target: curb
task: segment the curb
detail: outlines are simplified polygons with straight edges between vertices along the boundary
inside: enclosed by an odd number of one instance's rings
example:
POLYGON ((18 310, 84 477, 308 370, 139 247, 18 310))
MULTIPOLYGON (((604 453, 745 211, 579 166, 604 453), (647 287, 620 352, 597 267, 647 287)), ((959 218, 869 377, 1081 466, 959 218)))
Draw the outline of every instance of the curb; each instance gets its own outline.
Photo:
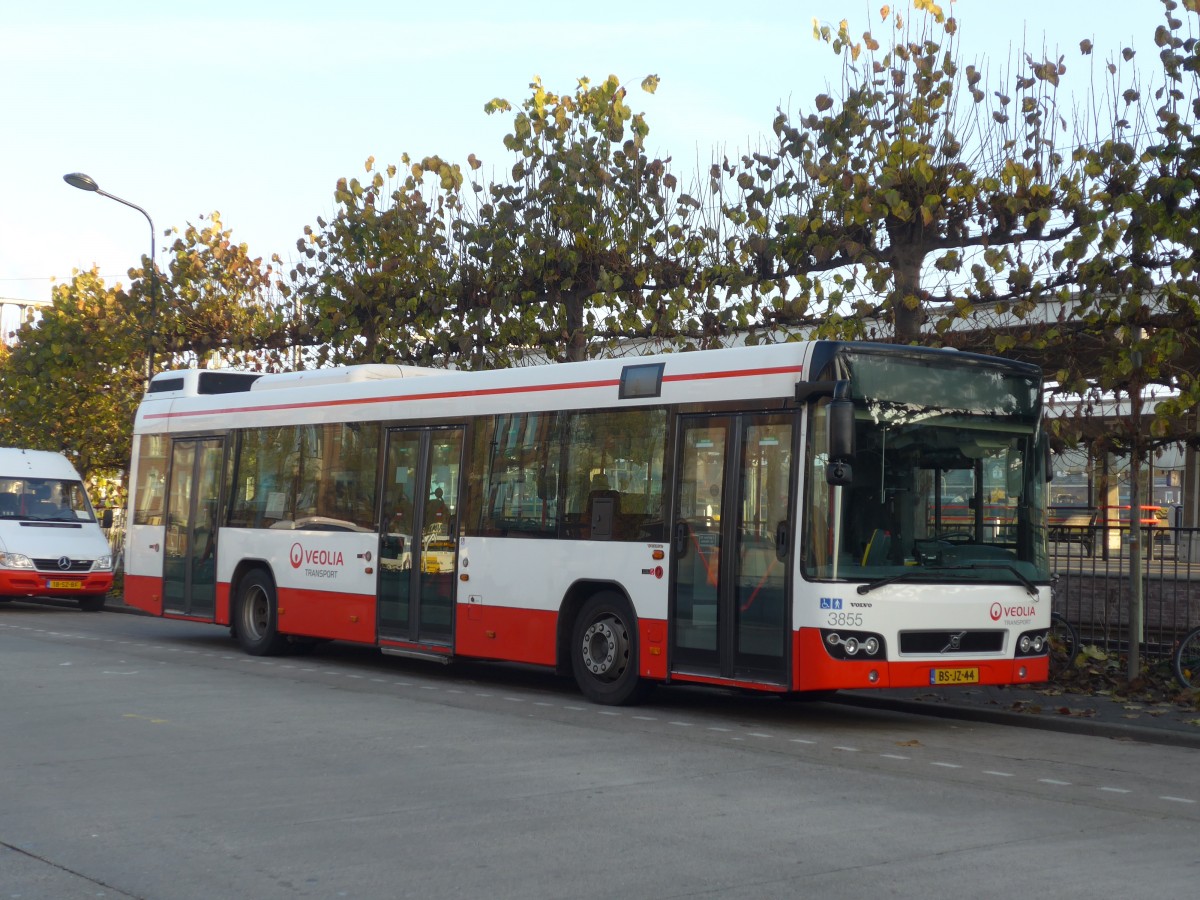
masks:
POLYGON ((865 694, 854 694, 839 692, 832 701, 865 708, 904 712, 910 714, 1036 729, 1193 749, 1200 749, 1200 727, 1193 733, 1168 729, 1107 722, 1088 718, 1048 715, 1040 713, 1021 713, 956 704, 932 704, 920 701, 865 694))

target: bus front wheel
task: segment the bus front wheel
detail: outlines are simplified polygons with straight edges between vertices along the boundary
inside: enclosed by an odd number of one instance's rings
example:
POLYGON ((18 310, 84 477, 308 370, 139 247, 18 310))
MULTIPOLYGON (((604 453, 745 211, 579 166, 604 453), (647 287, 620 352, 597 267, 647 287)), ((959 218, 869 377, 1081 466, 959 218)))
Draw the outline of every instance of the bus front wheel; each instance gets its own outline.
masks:
POLYGON ((604 591, 593 596, 584 603, 572 630, 571 660, 574 677, 583 695, 593 702, 606 705, 621 705, 638 703, 646 697, 652 685, 638 675, 638 645, 636 623, 629 605, 622 596, 612 591, 604 591))
POLYGON ((258 656, 276 655, 286 647, 286 638, 277 631, 277 603, 274 584, 268 574, 259 568, 246 575, 240 586, 236 611, 234 619, 237 639, 245 652, 258 656))

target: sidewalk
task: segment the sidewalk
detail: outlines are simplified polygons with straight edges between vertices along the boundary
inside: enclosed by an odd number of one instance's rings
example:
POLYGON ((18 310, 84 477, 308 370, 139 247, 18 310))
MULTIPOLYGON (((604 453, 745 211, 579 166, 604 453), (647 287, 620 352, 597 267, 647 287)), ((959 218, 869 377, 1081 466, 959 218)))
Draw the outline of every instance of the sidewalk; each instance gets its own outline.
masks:
POLYGON ((838 700, 862 707, 899 710, 916 714, 934 716, 1200 749, 1200 709, 1171 702, 1151 702, 1108 696, 1064 692, 1051 684, 1020 686, 991 686, 839 692, 838 700))

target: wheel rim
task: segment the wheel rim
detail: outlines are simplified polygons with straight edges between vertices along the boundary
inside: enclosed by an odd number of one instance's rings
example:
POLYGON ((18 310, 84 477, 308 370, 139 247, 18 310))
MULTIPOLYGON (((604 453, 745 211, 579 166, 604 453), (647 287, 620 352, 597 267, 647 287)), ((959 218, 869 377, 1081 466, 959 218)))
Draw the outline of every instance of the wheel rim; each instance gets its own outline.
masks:
POLYGON ((584 667, 596 678, 603 681, 613 681, 619 678, 628 665, 629 655, 629 636, 626 628, 620 619, 610 615, 606 615, 592 623, 583 634, 581 652, 584 667))
POLYGON ((254 586, 249 589, 243 598, 242 614, 243 626, 248 636, 254 640, 260 640, 266 632, 269 624, 269 600, 264 590, 260 587, 254 586))
POLYGON ((1179 654, 1177 674, 1185 686, 1195 688, 1200 682, 1200 648, 1187 644, 1179 654))

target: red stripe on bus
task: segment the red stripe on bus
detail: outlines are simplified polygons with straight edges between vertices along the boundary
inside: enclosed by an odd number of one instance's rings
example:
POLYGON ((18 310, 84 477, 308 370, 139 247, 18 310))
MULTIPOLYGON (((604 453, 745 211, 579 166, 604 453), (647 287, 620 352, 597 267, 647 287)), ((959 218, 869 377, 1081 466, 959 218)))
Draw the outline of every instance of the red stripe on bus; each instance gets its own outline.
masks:
MULTIPOLYGON (((321 408, 399 402, 408 402, 478 396, 516 395, 541 392, 568 391, 619 386, 620 379, 602 380, 531 386, 432 392, 408 395, 394 395, 370 398, 348 398, 336 400, 257 405, 250 407, 234 407, 197 411, 177 411, 162 413, 148 413, 142 418, 150 420, 244 413, 321 408)), ((803 366, 778 367, 664 376, 663 382, 678 382, 793 374, 800 375, 803 366)))
POLYGON ((460 600, 457 604, 454 652, 459 656, 527 663, 553 667, 556 661, 555 652, 557 637, 557 613, 553 611, 465 603, 460 600))
POLYGON ((983 659, 968 657, 932 661, 838 660, 829 655, 824 646, 818 629, 802 628, 793 634, 793 684, 796 691, 872 688, 929 688, 930 668, 967 667, 979 669, 979 685, 1021 684, 1045 681, 1048 677, 1048 656, 1007 659, 983 659), (1026 676, 1021 678, 1018 670, 1024 668, 1026 676), (869 676, 873 670, 878 677, 874 680, 869 676))
POLYGON ((153 615, 161 616, 163 612, 162 593, 162 577, 136 575, 126 572, 124 579, 123 590, 124 594, 123 599, 126 605, 142 610, 153 615))
POLYGON ((800 375, 804 368, 798 364, 793 366, 768 367, 753 369, 714 372, 671 375, 664 375, 663 382, 676 382, 696 380, 704 380, 740 377, 749 377, 793 374, 800 375))

